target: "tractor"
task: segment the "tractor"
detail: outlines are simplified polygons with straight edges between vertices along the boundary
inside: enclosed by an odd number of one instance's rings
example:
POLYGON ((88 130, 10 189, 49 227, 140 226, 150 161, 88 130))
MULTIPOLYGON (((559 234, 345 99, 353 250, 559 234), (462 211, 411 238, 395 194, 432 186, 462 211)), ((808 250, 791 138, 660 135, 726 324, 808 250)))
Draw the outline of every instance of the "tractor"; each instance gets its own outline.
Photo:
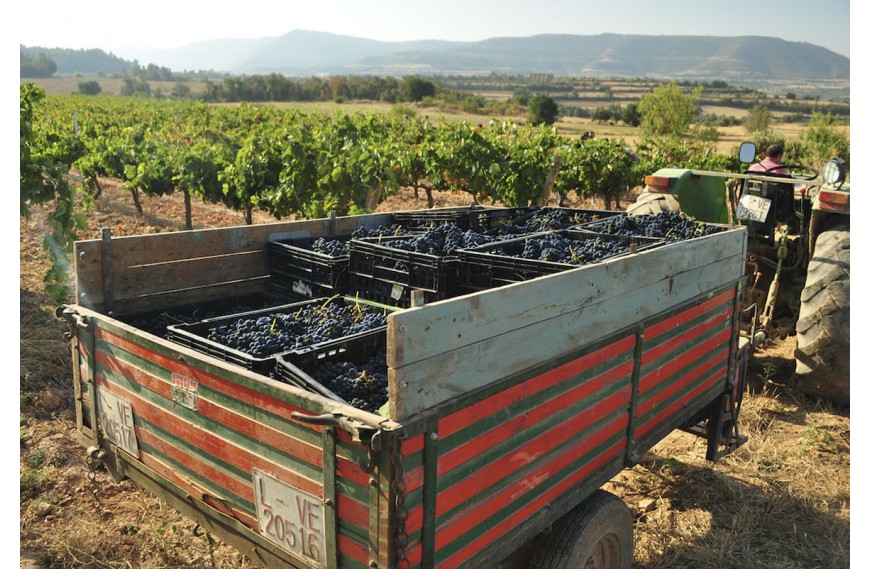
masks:
MULTIPOLYGON (((795 364, 795 385, 801 392, 842 405, 849 405, 850 369, 850 189, 846 179, 846 164, 835 157, 825 163, 821 171, 801 164, 781 164, 775 171, 732 173, 666 168, 644 177, 645 188, 627 211, 631 215, 654 214, 665 211, 679 211, 694 219, 711 223, 745 225, 749 233, 744 294, 745 323, 756 346, 768 339, 796 335, 795 364)), ((739 150, 739 162, 746 165, 756 161, 756 144, 744 141, 739 150)))

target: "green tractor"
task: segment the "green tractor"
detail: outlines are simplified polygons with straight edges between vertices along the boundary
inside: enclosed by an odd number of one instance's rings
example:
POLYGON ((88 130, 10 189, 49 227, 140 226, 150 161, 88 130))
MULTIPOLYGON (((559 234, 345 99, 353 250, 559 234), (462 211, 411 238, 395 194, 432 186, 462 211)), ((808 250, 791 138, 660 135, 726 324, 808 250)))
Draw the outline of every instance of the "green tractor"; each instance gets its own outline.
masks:
MULTIPOLYGON (((796 386, 805 393, 844 405, 849 405, 850 371, 850 193, 844 161, 833 159, 824 164, 821 174, 808 166, 783 164, 773 172, 725 173, 695 170, 665 168, 645 177, 645 188, 627 213, 636 215, 678 210, 695 219, 712 223, 745 225, 749 231, 744 307, 754 344, 769 338, 796 334, 795 369, 796 386)), ((747 141, 740 146, 740 162, 746 165, 755 161, 756 145, 747 141)))

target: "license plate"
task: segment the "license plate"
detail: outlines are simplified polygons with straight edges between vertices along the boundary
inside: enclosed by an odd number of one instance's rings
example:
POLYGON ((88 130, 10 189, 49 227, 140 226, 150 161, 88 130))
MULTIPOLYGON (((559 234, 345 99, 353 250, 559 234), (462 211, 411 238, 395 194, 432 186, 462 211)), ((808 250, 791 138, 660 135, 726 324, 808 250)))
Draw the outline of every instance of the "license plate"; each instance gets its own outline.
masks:
POLYGON ((138 443, 135 432, 132 407, 130 403, 104 388, 97 388, 97 410, 99 423, 105 436, 112 443, 137 458, 139 457, 138 443))
POLYGON ((737 211, 737 218, 743 220, 755 221, 761 223, 765 222, 769 212, 771 204, 771 200, 757 196, 746 194, 739 199, 737 211))
POLYGON ((325 567, 324 520, 324 512, 323 503, 321 499, 291 486, 259 470, 253 469, 253 478, 259 531, 265 538, 295 556, 317 567, 325 567))

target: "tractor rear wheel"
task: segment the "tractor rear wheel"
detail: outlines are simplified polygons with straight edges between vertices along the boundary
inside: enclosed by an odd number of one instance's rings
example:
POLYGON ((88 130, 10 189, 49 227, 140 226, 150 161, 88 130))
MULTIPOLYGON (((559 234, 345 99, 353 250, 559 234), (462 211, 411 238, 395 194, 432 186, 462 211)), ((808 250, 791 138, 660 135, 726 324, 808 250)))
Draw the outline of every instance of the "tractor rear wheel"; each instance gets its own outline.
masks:
POLYGON ((850 230, 847 220, 821 233, 816 240, 813 256, 809 263, 806 283, 801 293, 801 306, 798 320, 796 324, 797 346, 795 351, 796 367, 796 386, 804 393, 848 406, 850 397, 850 230))
POLYGON ((654 215, 663 212, 680 212, 680 203, 674 195, 651 192, 644 190, 638 197, 635 202, 627 207, 626 212, 631 215, 654 215))

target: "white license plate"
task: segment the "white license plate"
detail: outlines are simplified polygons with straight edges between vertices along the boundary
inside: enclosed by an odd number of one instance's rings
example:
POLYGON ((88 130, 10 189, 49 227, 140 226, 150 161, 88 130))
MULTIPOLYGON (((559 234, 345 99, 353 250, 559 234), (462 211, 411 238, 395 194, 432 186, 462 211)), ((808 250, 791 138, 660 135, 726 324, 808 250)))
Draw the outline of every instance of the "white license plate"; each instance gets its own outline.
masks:
POLYGON ((326 558, 324 538, 324 512, 323 503, 321 499, 291 486, 259 470, 253 469, 253 478, 258 522, 260 534, 278 546, 299 558, 318 567, 324 567, 326 558))
POLYGON ((767 219, 771 204, 771 200, 757 196, 746 194, 739 199, 737 211, 737 219, 754 221, 762 223, 767 219))
POLYGON ((135 433, 132 406, 129 402, 103 388, 97 387, 97 413, 100 426, 104 434, 109 441, 135 457, 139 457, 138 441, 135 433))

